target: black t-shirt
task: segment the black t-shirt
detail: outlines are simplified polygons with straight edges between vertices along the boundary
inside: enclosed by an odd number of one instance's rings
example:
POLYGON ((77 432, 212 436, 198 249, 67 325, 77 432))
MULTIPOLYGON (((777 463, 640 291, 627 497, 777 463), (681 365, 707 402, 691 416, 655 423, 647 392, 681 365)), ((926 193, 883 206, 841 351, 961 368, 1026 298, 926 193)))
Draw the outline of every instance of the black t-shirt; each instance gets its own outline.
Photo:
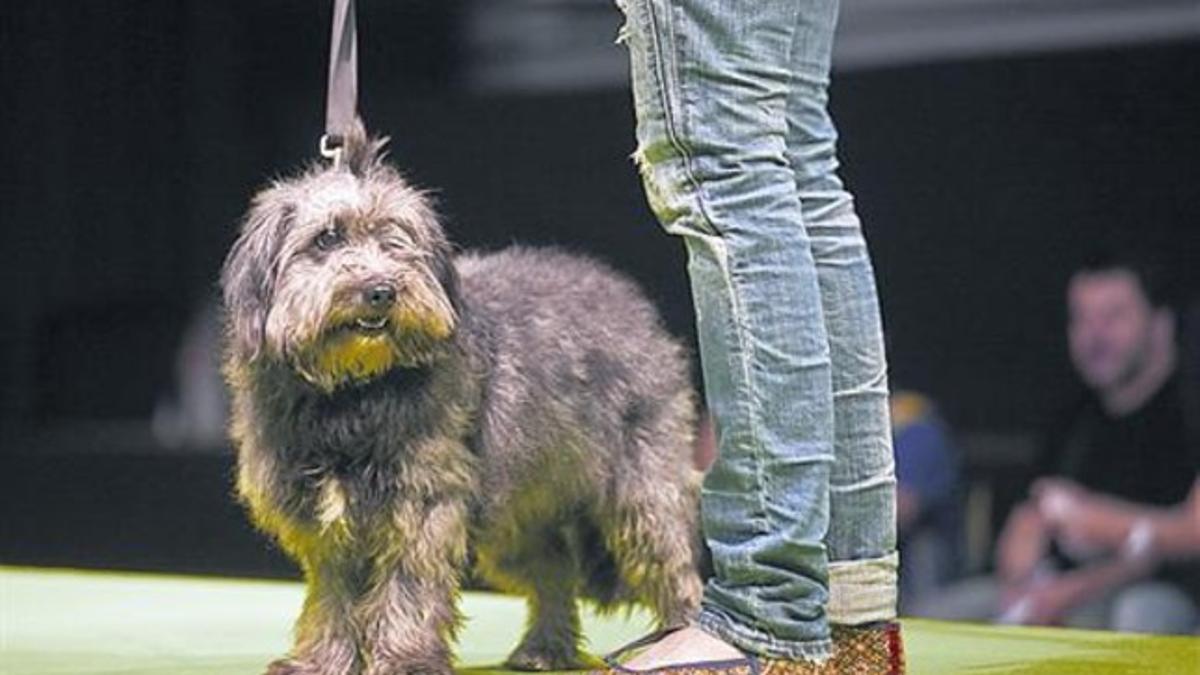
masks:
MULTIPOLYGON (((1176 506, 1186 499, 1200 471, 1200 444, 1190 437, 1180 377, 1177 372, 1139 409, 1120 417, 1109 416, 1095 396, 1086 396, 1049 431, 1038 475, 1069 478, 1090 490, 1141 504, 1157 506, 1176 506)), ((1200 563, 1166 564, 1156 577, 1183 585, 1200 599, 1200 563)))
POLYGON ((1138 503, 1163 506, 1178 504, 1185 500, 1200 470, 1200 448, 1189 438, 1179 375, 1175 374, 1139 409, 1120 417, 1112 417, 1103 409, 1096 396, 1088 396, 1050 432, 1040 475, 1055 475, 1071 479, 1089 489, 1138 503))

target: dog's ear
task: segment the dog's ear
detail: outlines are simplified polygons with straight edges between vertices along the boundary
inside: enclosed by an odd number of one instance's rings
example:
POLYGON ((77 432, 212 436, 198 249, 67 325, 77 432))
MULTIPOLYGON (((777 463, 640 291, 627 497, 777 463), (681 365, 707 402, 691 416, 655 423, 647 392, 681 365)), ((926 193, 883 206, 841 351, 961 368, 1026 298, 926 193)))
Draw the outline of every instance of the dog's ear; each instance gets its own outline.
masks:
POLYGON ((226 319, 226 336, 228 347, 236 358, 247 362, 256 358, 262 350, 267 316, 273 296, 277 273, 277 262, 287 224, 292 217, 294 206, 283 196, 281 187, 273 187, 257 196, 244 222, 241 233, 224 262, 221 278, 226 319))
POLYGON ((461 315, 461 306, 460 281, 455 262, 457 250, 446 234, 438 214, 434 197, 430 192, 408 186, 404 194, 404 203, 410 211, 411 226, 414 231, 414 235, 430 253, 427 263, 428 271, 440 287, 442 292, 449 304, 452 322, 461 315))

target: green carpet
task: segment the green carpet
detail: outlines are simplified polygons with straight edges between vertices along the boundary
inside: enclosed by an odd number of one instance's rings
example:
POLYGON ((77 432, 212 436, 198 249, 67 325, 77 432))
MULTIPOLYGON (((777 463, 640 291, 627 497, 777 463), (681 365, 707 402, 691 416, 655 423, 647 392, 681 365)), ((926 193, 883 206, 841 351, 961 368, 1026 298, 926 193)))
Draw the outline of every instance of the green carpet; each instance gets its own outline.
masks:
MULTIPOLYGON (((303 592, 297 583, 152 575, 0 568, 0 673, 7 675, 97 675, 101 674, 254 675, 288 647, 290 623, 298 610, 303 592)), ((1107 633, 1043 629, 1001 628, 906 619, 904 627, 910 673, 1095 673, 1200 674, 1200 639, 1127 636, 1107 633)), ((468 622, 457 649, 463 670, 478 674, 494 671, 518 637, 524 621, 523 603, 519 599, 473 592, 463 599, 468 622)), ((601 618, 588 613, 583 621, 593 652, 603 652, 643 633, 649 623, 644 615, 601 618)))

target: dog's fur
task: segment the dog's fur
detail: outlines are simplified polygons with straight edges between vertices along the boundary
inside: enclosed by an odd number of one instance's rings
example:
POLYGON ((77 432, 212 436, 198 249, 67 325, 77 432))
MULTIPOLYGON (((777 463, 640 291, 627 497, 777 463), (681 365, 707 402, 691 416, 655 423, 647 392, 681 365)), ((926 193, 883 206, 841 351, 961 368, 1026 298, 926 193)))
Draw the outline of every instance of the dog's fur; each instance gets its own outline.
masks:
POLYGON ((307 593, 290 655, 270 665, 268 673, 340 674, 449 673, 459 585, 471 567, 492 585, 529 598, 529 628, 508 663, 522 669, 558 669, 580 665, 577 598, 591 598, 603 607, 642 602, 666 625, 691 618, 701 594, 696 477, 690 466, 695 404, 685 355, 636 286, 596 261, 554 250, 513 248, 489 255, 454 255, 426 194, 414 188, 380 158, 381 144, 359 131, 348 139, 340 167, 315 166, 297 177, 277 182, 257 195, 221 275, 227 318, 226 376, 233 393, 232 435, 238 451, 237 491, 258 526, 275 537, 306 573, 307 593), (383 310, 369 305, 363 291, 382 284, 395 289, 395 302, 383 310))

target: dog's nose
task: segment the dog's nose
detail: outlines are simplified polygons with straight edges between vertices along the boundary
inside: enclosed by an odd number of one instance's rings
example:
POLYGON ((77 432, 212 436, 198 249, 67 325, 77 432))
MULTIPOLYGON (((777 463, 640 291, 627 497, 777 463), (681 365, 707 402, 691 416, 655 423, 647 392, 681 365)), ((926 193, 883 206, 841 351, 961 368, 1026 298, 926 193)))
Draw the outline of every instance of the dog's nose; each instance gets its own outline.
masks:
POLYGON ((389 307, 395 300, 396 293, 394 287, 388 284, 377 284, 370 287, 364 291, 364 300, 368 306, 374 309, 383 309, 389 307))

